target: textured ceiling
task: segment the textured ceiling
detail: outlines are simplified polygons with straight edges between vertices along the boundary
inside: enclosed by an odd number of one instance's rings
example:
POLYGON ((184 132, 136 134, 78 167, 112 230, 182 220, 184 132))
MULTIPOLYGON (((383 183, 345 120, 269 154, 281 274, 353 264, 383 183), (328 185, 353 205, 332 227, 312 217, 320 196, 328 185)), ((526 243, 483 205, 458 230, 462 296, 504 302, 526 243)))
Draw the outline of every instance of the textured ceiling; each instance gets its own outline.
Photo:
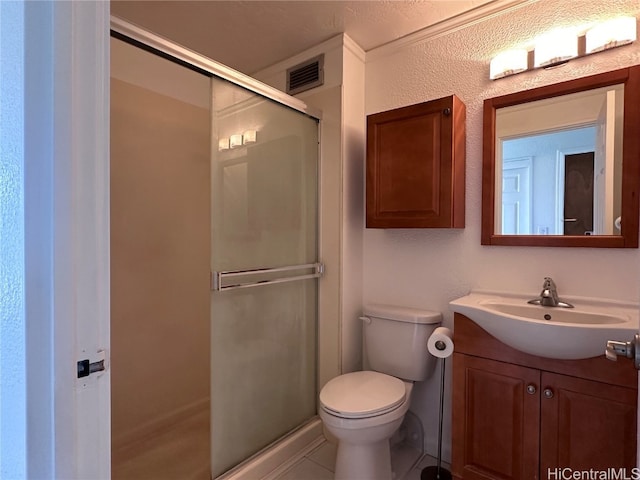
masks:
POLYGON ((300 0, 294 1, 149 1, 111 0, 112 14, 152 31, 246 74, 250 74, 290 57, 343 32, 347 33, 365 52, 437 23, 489 3, 494 0, 419 0, 331 1, 300 0))

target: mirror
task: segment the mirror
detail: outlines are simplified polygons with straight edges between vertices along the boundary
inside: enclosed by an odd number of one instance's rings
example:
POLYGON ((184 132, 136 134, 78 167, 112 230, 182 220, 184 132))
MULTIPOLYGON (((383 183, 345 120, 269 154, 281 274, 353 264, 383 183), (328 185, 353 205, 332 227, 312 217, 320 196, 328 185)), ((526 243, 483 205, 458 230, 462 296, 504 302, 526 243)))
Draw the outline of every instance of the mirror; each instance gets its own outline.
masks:
POLYGON ((492 245, 614 247, 638 248, 638 184, 640 180, 640 65, 485 100, 484 105, 482 221, 482 245, 492 245))

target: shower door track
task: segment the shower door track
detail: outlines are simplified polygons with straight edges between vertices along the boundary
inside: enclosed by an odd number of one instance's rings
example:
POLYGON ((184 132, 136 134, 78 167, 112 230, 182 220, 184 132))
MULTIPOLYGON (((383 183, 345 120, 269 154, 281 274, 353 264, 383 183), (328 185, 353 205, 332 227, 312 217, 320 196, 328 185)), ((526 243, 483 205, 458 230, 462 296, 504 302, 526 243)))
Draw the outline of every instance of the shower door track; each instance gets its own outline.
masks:
POLYGON ((180 62, 190 65, 200 70, 233 83, 260 95, 319 120, 323 117, 321 111, 309 106, 303 101, 222 64, 132 24, 124 20, 112 15, 110 19, 111 31, 131 41, 136 42, 169 57, 173 58, 180 62))

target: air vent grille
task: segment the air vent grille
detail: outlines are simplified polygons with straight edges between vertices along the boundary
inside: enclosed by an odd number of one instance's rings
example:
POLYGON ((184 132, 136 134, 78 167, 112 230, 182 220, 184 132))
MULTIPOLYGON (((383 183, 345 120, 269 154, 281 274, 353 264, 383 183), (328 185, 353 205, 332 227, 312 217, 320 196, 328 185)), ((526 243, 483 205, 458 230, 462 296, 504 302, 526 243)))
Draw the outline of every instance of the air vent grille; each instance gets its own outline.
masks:
POLYGON ((324 84, 324 73, 323 69, 324 57, 324 53, 318 56, 292 67, 287 70, 287 93, 293 95, 324 84))

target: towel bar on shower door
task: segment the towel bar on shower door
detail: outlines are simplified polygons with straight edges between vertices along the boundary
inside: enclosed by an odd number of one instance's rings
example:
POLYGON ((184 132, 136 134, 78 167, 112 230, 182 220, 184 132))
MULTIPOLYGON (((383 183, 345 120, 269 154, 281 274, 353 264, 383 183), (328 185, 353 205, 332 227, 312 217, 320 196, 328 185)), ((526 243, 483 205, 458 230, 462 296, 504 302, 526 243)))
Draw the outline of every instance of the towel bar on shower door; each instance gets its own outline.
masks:
POLYGON ((320 263, 305 264, 290 266, 270 268, 265 268, 249 270, 220 271, 212 272, 211 277, 211 289, 215 291, 254 287, 259 286, 321 277, 324 272, 324 264, 320 263), (291 272, 297 270, 311 270, 312 272, 291 276, 282 276, 274 278, 263 278, 245 281, 238 281, 234 283, 224 284, 224 280, 241 277, 246 277, 267 275, 275 273, 291 272))

